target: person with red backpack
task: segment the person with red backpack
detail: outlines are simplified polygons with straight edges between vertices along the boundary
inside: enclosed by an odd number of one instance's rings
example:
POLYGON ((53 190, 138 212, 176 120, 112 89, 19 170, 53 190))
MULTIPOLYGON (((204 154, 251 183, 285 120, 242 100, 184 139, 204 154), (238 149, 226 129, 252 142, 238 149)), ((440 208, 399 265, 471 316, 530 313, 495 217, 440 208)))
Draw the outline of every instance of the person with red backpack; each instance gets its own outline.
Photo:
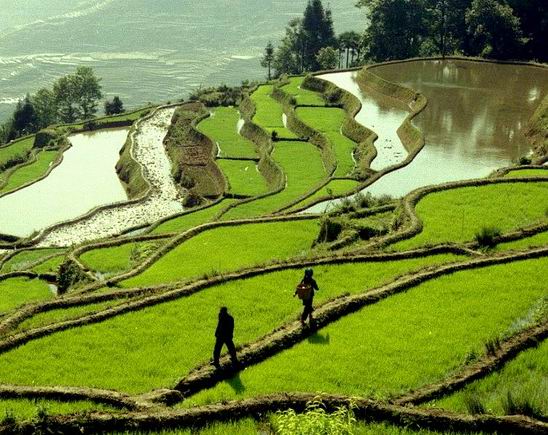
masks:
POLYGON ((294 296, 298 296, 302 300, 304 308, 301 317, 301 324, 305 326, 306 319, 309 318, 309 322, 311 327, 313 327, 314 323, 313 315, 312 314, 314 310, 313 305, 314 292, 319 290, 318 286, 316 282, 313 277, 313 269, 306 269, 304 273, 304 277, 297 287, 294 296))

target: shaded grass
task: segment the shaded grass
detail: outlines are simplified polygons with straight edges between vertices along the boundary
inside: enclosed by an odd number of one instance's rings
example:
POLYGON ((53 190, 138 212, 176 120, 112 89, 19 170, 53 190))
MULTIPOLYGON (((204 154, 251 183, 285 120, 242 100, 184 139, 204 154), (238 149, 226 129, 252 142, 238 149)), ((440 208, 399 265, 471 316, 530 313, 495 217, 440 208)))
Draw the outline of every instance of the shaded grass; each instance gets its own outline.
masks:
POLYGON ((260 85, 257 89, 251 96, 252 101, 256 104, 256 112, 253 118, 253 121, 270 133, 274 131, 278 132, 278 137, 283 138, 294 138, 297 136, 284 126, 283 121, 283 109, 282 105, 272 98, 271 95, 273 89, 273 85, 260 85))
POLYGON ((538 177, 548 177, 548 170, 544 169, 524 169, 520 170, 516 170, 510 171, 504 175, 504 178, 515 178, 538 177))
POLYGON ((41 259, 49 256, 56 253, 63 252, 63 249, 48 248, 46 249, 38 249, 34 250, 22 251, 12 257, 7 261, 4 264, 0 269, 0 273, 5 273, 22 270, 26 270, 41 259))
MULTIPOLYGON (((295 286, 302 278, 302 270, 287 270, 236 282, 232 282, 206 289, 191 296, 115 317, 101 323, 65 331, 30 342, 0 356, 0 382, 23 384, 92 386, 136 393, 156 388, 173 386, 177 380, 198 364, 210 358, 214 342, 214 333, 219 306, 226 305, 236 320, 235 337, 237 344, 253 341, 284 323, 295 319, 302 308, 300 301, 292 297, 295 286)), ((395 276, 427 265, 455 260, 454 256, 444 256, 379 263, 344 264, 314 268, 320 288, 317 297, 317 304, 346 292, 356 293, 390 280, 395 276)))
POLYGON ((32 268, 33 271, 37 273, 57 273, 60 266, 65 260, 65 254, 60 255, 52 258, 32 268))
POLYGON ((230 185, 230 193, 242 195, 255 196, 268 192, 268 186, 264 177, 258 172, 256 163, 253 161, 229 160, 217 160, 216 162, 224 173, 228 180, 230 185))
POLYGON ((59 156, 60 151, 58 150, 54 151, 44 150, 37 154, 35 163, 30 164, 22 167, 14 171, 9 178, 5 186, 0 191, 0 193, 7 192, 22 186, 43 176, 57 157, 59 156))
POLYGON ((0 147, 0 166, 13 159, 20 156, 24 156, 32 149, 34 142, 34 136, 21 140, 17 141, 11 145, 7 146, 0 147))
POLYGON ((257 157, 255 146, 252 142, 239 135, 237 131, 237 125, 240 115, 236 107, 219 107, 212 110, 212 115, 199 123, 197 129, 210 138, 220 146, 220 157, 227 157, 252 158, 257 157))
POLYGON ((548 260, 544 258, 460 272, 421 284, 405 293, 398 294, 344 318, 322 329, 307 341, 281 353, 256 366, 249 368, 238 377, 197 394, 189 403, 207 403, 236 398, 249 397, 272 392, 297 391, 341 393, 368 397, 387 398, 442 379, 462 365, 472 353, 482 353, 485 341, 504 332, 516 318, 522 316, 539 297, 547 293, 543 279, 548 260), (240 386, 236 392, 234 387, 236 383, 240 386))
POLYGON ((360 183, 354 180, 338 179, 330 181, 330 182, 308 198, 291 208, 292 209, 300 208, 309 204, 311 204, 318 199, 333 196, 333 197, 346 194, 356 188, 360 183))
POLYGON ((40 399, 2 399, 0 402, 0 422, 8 416, 13 417, 18 420, 24 420, 35 419, 39 417, 40 413, 45 413, 45 415, 70 414, 78 412, 95 411, 114 411, 115 409, 106 405, 94 403, 89 401, 80 401, 64 402, 40 399))
POLYGON ((172 282, 215 272, 223 272, 257 264, 276 259, 307 254, 319 230, 319 224, 317 220, 307 220, 306 221, 278 222, 240 225, 232 227, 220 227, 201 233, 170 251, 139 275, 122 282, 124 287, 138 287, 172 282))
POLYGON ((494 249, 498 251, 511 250, 521 250, 529 248, 544 246, 548 246, 548 231, 545 231, 519 240, 498 244, 494 249))
POLYGON ((282 90, 288 94, 294 97, 297 105, 312 105, 325 106, 325 102, 320 93, 309 90, 300 88, 305 78, 306 77, 301 76, 299 77, 293 77, 289 79, 289 84, 282 86, 282 90))
POLYGON ((141 242, 132 242, 112 247, 96 249, 88 251, 79 257, 83 264, 92 270, 108 275, 125 271, 140 263, 150 256, 166 242, 163 241, 145 241, 141 242))
POLYGON ((334 175, 340 177, 348 175, 353 169, 355 165, 352 154, 357 145, 356 143, 342 134, 341 129, 343 122, 347 115, 343 109, 335 108, 319 108, 301 107, 296 110, 297 116, 306 124, 325 135, 331 144, 337 160, 337 168, 334 175))
POLYGON ((424 227, 421 233, 411 239, 403 241, 394 245, 395 249, 409 249, 428 244, 435 244, 445 242, 462 242, 474 239, 475 233, 486 227, 495 227, 503 233, 510 230, 526 226, 541 221, 546 218, 546 199, 548 195, 548 183, 517 183, 515 184, 499 184, 459 188, 430 194, 420 200, 416 207, 417 214, 422 219, 424 227))
POLYGON ((51 299, 55 296, 53 294, 50 290, 47 283, 37 279, 19 278, 12 278, 6 280, 0 281, 0 313, 7 311, 29 302, 39 301, 51 299))
POLYGON ((283 142, 276 142, 272 158, 279 164, 286 176, 287 180, 286 188, 279 193, 253 201, 234 208, 222 216, 222 220, 245 218, 266 215, 276 211, 309 192, 323 180, 327 175, 318 149, 308 142, 283 142))
POLYGON ((236 202, 236 200, 230 199, 225 199, 219 203, 209 207, 205 208, 165 221, 157 227, 150 233, 155 234, 159 234, 175 232, 183 232, 199 225, 212 221, 214 217, 229 205, 236 202))
POLYGON ((501 370, 491 374, 486 378, 476 381, 450 396, 431 402, 428 406, 446 409, 461 413, 467 413, 466 396, 476 397, 483 405, 488 413, 504 415, 505 411, 503 405, 509 391, 514 398, 527 400, 545 416, 548 416, 548 384, 546 376, 548 372, 548 341, 545 340, 538 348, 528 350, 521 353, 513 360, 507 363, 501 370))

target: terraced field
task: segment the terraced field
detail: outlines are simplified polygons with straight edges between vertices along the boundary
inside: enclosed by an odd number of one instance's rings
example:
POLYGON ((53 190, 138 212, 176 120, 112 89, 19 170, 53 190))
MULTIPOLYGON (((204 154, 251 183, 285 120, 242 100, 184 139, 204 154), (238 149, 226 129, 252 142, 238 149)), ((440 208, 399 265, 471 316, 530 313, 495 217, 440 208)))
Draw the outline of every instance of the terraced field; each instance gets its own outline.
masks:
POLYGON ((546 430, 546 337, 548 333, 545 275, 548 266, 547 169, 535 164, 500 170, 486 178, 422 187, 400 199, 384 202, 367 196, 323 216, 291 212, 319 199, 359 189, 362 182, 347 177, 354 169, 353 153, 358 144, 342 134, 341 126, 348 114, 342 107, 326 107, 323 94, 307 89, 303 76, 258 86, 250 97, 256 108, 254 115, 241 118, 237 107, 209 108, 210 116, 189 127, 186 137, 203 134, 219 146, 214 161, 229 182, 224 194, 149 221, 132 232, 77 243, 69 247, 3 244, 0 258, 0 415, 6 415, 0 429, 31 433, 45 426, 54 433, 97 432, 140 433, 276 433, 280 412, 291 408, 301 413, 313 401, 321 400, 328 414, 342 406, 354 434, 541 433, 546 430), (210 364, 220 306, 227 306, 235 321, 235 340, 240 364, 235 368, 225 353, 217 370, 210 364), (314 300, 315 323, 303 327, 299 319, 303 303, 293 295, 305 268, 313 268, 319 288, 314 300), (317 135, 313 143, 284 124, 287 107, 317 135), (293 99, 283 105, 272 96, 277 87, 293 99), (332 151, 337 166, 331 175, 324 159, 332 151), (322 150, 320 137, 332 148, 322 150))

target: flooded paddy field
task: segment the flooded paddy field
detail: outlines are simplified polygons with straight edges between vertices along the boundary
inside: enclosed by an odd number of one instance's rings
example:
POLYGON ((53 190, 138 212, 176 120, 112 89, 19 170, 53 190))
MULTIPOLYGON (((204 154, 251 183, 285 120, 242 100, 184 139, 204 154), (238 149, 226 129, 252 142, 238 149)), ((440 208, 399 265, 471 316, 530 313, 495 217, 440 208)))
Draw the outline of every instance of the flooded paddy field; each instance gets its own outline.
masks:
POLYGON ((95 207, 127 199, 127 195, 115 171, 115 165, 119 158, 119 152, 127 138, 128 129, 123 128, 71 135, 69 139, 72 145, 63 155, 63 160, 59 166, 53 169, 49 176, 25 188, 0 198, 0 232, 21 237, 26 237, 37 231, 61 221, 71 219, 85 213, 95 207))

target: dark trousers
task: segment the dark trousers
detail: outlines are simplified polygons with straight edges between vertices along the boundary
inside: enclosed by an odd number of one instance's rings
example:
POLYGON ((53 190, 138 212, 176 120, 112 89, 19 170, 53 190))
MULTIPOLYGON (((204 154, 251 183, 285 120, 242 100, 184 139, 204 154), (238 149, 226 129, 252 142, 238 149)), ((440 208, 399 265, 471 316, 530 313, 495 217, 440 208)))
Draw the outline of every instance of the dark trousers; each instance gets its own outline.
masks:
POLYGON ((301 316, 301 322, 305 322, 308 317, 309 317, 311 321, 313 320, 312 315, 313 311, 314 311, 312 303, 313 301, 312 300, 303 302, 304 306, 303 312, 301 316))
POLYGON ((217 337, 214 348, 213 357, 213 361, 215 365, 219 365, 219 359, 222 347, 226 344, 233 364, 236 364, 238 361, 235 346, 233 342, 232 338, 221 338, 217 337))

